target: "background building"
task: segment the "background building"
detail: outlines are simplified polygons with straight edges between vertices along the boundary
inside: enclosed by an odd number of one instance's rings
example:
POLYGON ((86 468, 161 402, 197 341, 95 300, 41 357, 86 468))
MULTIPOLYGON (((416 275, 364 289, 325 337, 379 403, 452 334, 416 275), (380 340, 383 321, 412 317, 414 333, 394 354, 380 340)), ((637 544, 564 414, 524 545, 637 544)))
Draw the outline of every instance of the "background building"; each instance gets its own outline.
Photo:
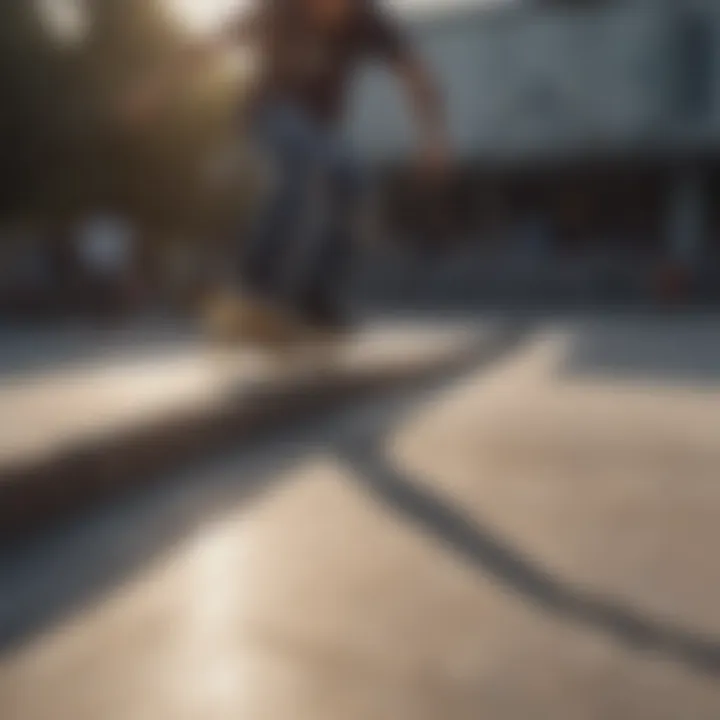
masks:
MULTIPOLYGON (((511 225, 543 224, 553 255, 599 253, 645 268, 671 259, 694 271, 698 282, 711 271, 720 246, 715 198, 718 193, 718 151, 720 147, 720 5, 712 0, 693 2, 627 0, 615 2, 520 2, 428 13, 413 20, 412 31, 442 78, 449 104, 453 142, 460 161, 462 177, 453 215, 461 231, 483 240, 514 236, 511 225)), ((400 168, 413 145, 410 121, 388 75, 373 70, 365 77, 358 92, 352 134, 360 151, 385 168, 400 168)), ((403 217, 398 199, 394 204, 396 220, 403 217)))

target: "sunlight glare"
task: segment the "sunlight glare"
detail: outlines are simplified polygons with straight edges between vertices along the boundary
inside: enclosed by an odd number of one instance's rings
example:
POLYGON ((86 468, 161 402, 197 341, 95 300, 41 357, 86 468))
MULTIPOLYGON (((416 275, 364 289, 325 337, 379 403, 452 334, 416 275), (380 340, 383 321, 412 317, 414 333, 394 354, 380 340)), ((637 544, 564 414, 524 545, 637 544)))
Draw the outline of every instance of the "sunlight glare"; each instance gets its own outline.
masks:
POLYGON ((199 34, 206 34, 215 30, 237 10, 247 3, 243 0, 165 0, 169 5, 171 10, 178 18, 191 32, 199 34))
POLYGON ((84 0, 36 0, 36 7, 42 21, 52 36, 58 41, 71 43, 81 41, 87 33, 88 27, 88 19, 84 0))

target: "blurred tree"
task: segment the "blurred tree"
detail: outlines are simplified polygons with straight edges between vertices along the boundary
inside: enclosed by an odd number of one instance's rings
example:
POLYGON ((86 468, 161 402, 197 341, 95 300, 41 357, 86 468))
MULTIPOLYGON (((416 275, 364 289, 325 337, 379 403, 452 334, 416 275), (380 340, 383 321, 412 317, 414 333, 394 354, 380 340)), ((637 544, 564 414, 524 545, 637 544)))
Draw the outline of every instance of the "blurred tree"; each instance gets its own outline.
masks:
POLYGON ((3 0, 3 22, 0 26, 0 96, 3 108, 0 119, 0 216, 70 217, 100 205, 112 206, 161 233, 206 228, 212 219, 222 217, 222 205, 230 199, 207 182, 207 159, 221 148, 236 89, 222 74, 187 83, 174 105, 144 128, 123 127, 118 107, 123 93, 156 63, 171 61, 184 42, 181 30, 167 17, 164 4, 157 0, 84 0, 86 34, 73 43, 60 41, 48 32, 37 3, 26 0, 3 0))
POLYGON ((221 74, 188 79, 175 101, 145 127, 130 131, 120 125, 116 112, 118 99, 126 89, 159 63, 172 62, 174 56, 182 51, 184 38, 180 29, 167 17, 165 5, 157 0, 92 0, 92 33, 87 45, 88 93, 96 103, 96 148, 89 159, 95 178, 92 184, 107 201, 123 207, 146 223, 163 232, 198 229, 206 224, 220 197, 208 183, 204 170, 208 158, 222 144, 237 88, 227 83, 221 74))
POLYGON ((46 188, 45 177, 41 169, 52 161, 59 142, 54 121, 61 96, 59 84, 62 73, 62 64, 57 52, 47 40, 46 34, 32 3, 21 0, 6 0, 3 7, 3 21, 0 25, 0 100, 3 108, 0 119, 0 214, 26 214, 42 204, 42 197, 46 188))

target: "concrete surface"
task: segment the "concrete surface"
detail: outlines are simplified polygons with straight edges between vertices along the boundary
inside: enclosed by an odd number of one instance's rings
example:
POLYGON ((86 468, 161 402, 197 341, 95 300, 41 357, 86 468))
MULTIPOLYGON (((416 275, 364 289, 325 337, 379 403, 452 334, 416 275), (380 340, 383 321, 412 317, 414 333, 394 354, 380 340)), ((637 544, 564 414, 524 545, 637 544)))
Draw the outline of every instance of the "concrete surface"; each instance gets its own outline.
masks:
POLYGON ((359 404, 259 447, 188 471, 178 482, 45 538, 0 562, 1 604, 0 715, 6 720, 256 719, 529 720, 716 720, 720 715, 720 579, 716 550, 720 536, 720 364, 720 341, 714 321, 613 321, 546 323, 502 360, 418 391, 359 404))
POLYGON ((260 427, 345 392, 370 390, 385 381, 422 372, 452 359, 493 334, 489 323, 395 323, 372 325, 317 356, 268 361, 267 356, 240 348, 220 349, 187 335, 151 337, 123 332, 98 335, 96 347, 84 336, 58 336, 54 345, 43 337, 16 342, 0 373, 0 538, 48 520, 51 514, 58 515, 176 466, 260 427), (33 345, 44 358, 44 362, 31 352, 33 345))
MULTIPOLYGON (((110 338, 104 333, 94 349, 87 339, 75 339, 79 348, 75 357, 68 361, 66 351, 72 340, 60 337, 52 350, 40 344, 44 338, 38 339, 37 355, 49 355, 45 367, 37 367, 38 357, 30 357, 32 341, 22 355, 16 351, 16 366, 0 373, 0 467, 55 452, 96 435, 107 435, 153 417, 171 415, 202 403, 213 403, 233 393, 242 385, 252 386, 290 377, 301 377, 309 368, 293 361, 289 366, 268 362, 259 354, 240 349, 220 350, 189 336, 157 343, 144 335, 110 338), (25 372, 24 363, 35 363, 36 367, 25 372)), ((328 373, 345 373, 380 365, 407 363, 426 357, 428 352, 440 353, 466 341, 473 328, 467 324, 450 327, 430 324, 405 323, 400 325, 372 326, 341 346, 337 361, 325 358, 328 373)))

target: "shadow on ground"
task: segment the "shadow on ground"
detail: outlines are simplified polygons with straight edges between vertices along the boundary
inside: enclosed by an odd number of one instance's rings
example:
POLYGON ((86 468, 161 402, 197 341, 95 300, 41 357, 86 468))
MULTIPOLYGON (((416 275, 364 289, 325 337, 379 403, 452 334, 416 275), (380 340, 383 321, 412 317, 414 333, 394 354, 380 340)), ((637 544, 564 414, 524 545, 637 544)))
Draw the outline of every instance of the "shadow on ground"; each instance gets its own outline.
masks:
POLYGON ((304 417, 292 416, 284 426, 260 435, 252 434, 240 444, 236 439, 229 451, 217 453, 212 463, 200 460, 187 464, 180 476, 176 471, 157 483, 146 484, 105 503, 94 503, 90 510, 31 538, 21 537, 0 550, 0 656, 30 640, 33 636, 87 605, 128 578, 207 520, 230 505, 249 503, 254 497, 271 489, 273 480, 322 445, 332 452, 338 433, 336 415, 363 406, 417 396, 483 364, 488 367, 514 350, 528 333, 527 325, 519 321, 500 328, 495 337, 446 360, 397 371, 373 373, 355 388, 352 382, 338 389, 335 404, 324 403, 318 412, 308 412, 304 417))
MULTIPOLYGON (((189 468, 184 477, 105 509, 71 528, 60 529, 36 543, 0 559, 0 586, 7 589, 0 599, 0 655, 22 646, 39 632, 81 608, 126 579, 181 538, 230 505, 250 502, 258 493, 266 493, 285 468, 295 465, 310 449, 314 453, 320 448, 351 466, 363 489, 398 516, 435 540, 505 588, 538 608, 564 619, 608 635, 631 649, 657 653, 697 670, 715 674, 720 673, 720 640, 645 615, 641 610, 589 592, 547 572, 541 564, 456 507, 392 465, 383 454, 384 439, 411 412, 417 412, 439 392, 471 369, 487 366, 511 353, 527 334, 516 329, 497 350, 451 371, 447 369, 383 400, 388 405, 382 422, 369 422, 360 430, 344 427, 336 414, 300 431, 290 430, 248 453, 220 458, 212 466, 189 468), (75 561, 78 547, 83 547, 83 562, 75 561)), ((344 411, 357 414, 358 405, 344 411)))
POLYGON ((541 564, 447 502, 388 462, 382 450, 382 439, 374 441, 348 444, 340 452, 342 459, 353 469, 363 488, 397 515, 463 558, 479 571, 492 577, 507 590, 559 617, 609 635, 632 649, 655 652, 705 672, 720 673, 720 639, 716 639, 647 617, 640 610, 618 603, 612 599, 594 595, 544 570, 541 564))

